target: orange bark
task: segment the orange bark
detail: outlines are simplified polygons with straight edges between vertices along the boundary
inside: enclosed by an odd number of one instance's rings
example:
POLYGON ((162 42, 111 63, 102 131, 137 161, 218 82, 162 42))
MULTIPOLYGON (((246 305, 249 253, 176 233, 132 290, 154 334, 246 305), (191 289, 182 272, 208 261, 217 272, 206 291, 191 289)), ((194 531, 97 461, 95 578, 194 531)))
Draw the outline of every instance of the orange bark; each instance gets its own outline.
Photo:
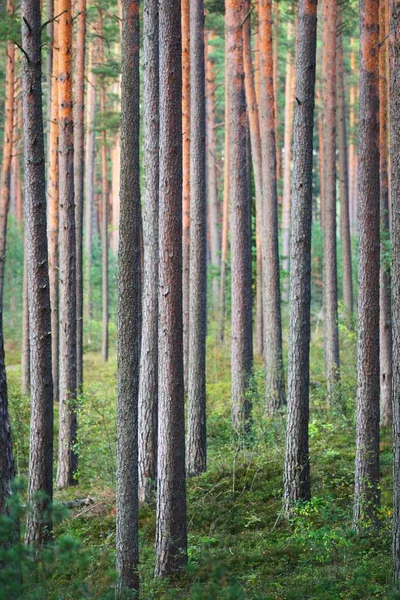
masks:
POLYGON ((274 100, 275 120, 276 151, 277 161, 277 178, 282 179, 282 153, 280 147, 279 124, 278 95, 278 51, 279 29, 279 5, 278 0, 274 0, 273 5, 273 63, 274 93, 275 92, 274 100))

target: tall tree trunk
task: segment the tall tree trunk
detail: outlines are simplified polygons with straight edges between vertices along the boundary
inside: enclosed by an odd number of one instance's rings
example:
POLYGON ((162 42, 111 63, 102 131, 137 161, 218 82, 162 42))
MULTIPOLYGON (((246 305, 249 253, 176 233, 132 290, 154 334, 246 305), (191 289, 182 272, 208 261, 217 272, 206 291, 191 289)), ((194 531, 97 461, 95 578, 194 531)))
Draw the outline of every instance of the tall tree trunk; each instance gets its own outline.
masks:
MULTIPOLYGON (((287 26, 287 41, 288 45, 286 55, 286 72, 285 95, 285 115, 284 138, 283 194, 282 211, 282 252, 283 256, 282 265, 282 270, 289 275, 290 230, 291 176, 292 149, 293 127, 294 91, 295 69, 291 47, 293 34, 293 27, 290 20, 287 26)), ((284 291, 285 300, 288 300, 288 288, 285 284, 284 291)))
MULTIPOLYGON (((356 86, 352 83, 350 86, 349 123, 350 130, 349 133, 349 202, 350 224, 351 235, 355 235, 356 231, 356 225, 357 219, 356 210, 354 210, 354 195, 356 175, 355 160, 355 145, 354 141, 355 117, 355 103, 356 95, 355 90, 356 86)), ((350 68, 352 73, 354 73, 356 68, 355 51, 352 49, 350 56, 350 68)), ((352 38, 349 43, 353 49, 354 40, 352 38)))
POLYGON ((212 288, 211 286, 212 296, 211 297, 213 310, 215 310, 218 304, 218 279, 217 274, 220 267, 220 237, 218 227, 219 210, 218 201, 216 154, 215 125, 215 86, 214 59, 212 55, 214 48, 211 43, 215 38, 215 34, 211 31, 206 36, 206 44, 205 53, 207 58, 206 65, 206 114, 207 158, 207 192, 208 206, 211 268, 212 288))
POLYGON ((244 78, 242 23, 248 11, 248 1, 225 0, 226 11, 225 15, 227 32, 226 44, 227 46, 229 89, 229 175, 231 238, 231 322, 232 334, 231 357, 232 391, 232 415, 233 427, 238 434, 242 434, 248 425, 251 412, 251 404, 247 393, 252 369, 253 356, 252 347, 252 314, 251 267, 250 210, 249 183, 247 179, 247 164, 246 147, 247 121, 244 78))
POLYGON ((93 234, 94 198, 95 156, 95 138, 96 90, 97 84, 96 75, 92 73, 93 53, 93 46, 90 42, 88 54, 89 55, 88 76, 88 108, 87 123, 86 146, 85 160, 86 164, 85 169, 85 179, 86 183, 85 190, 85 286, 85 296, 86 300, 85 311, 85 319, 88 324, 92 316, 91 289, 92 242, 93 234))
MULTIPOLYGON (((109 278, 108 269, 109 243, 109 236, 108 232, 109 226, 109 212, 107 154, 107 133, 105 125, 103 123, 101 134, 102 145, 101 146, 101 170, 102 174, 101 181, 101 228, 102 250, 102 358, 104 362, 108 361, 109 345, 109 297, 108 282, 109 278)), ((98 15, 99 47, 99 63, 104 66, 103 14, 103 10, 99 8, 98 15)), ((106 94, 104 77, 102 77, 100 85, 100 111, 103 119, 105 118, 106 104, 106 94)))
POLYGON ((117 525, 116 542, 117 598, 135 597, 129 590, 136 591, 139 587, 138 560, 138 409, 141 322, 141 264, 140 235, 141 227, 139 142, 140 122, 139 32, 139 0, 122 0, 121 87, 121 171, 119 268, 118 283, 118 374, 117 423, 117 525))
POLYGON ((262 215, 261 241, 262 255, 262 269, 264 316, 264 352, 266 376, 266 412, 273 415, 285 402, 284 377, 282 349, 282 340, 279 269, 278 226, 278 210, 274 113, 273 69, 272 54, 272 17, 271 13, 272 5, 272 0, 260 0, 260 82, 261 86, 260 103, 261 127, 261 141, 263 168, 264 208, 262 215))
POLYGON ((317 86, 316 91, 317 109, 318 117, 317 115, 318 125, 318 150, 319 172, 320 194, 320 220, 321 228, 324 229, 324 183, 325 179, 324 172, 324 155, 323 132, 323 108, 320 103, 321 100, 319 90, 317 86))
POLYGON ((296 98, 294 132, 291 236, 290 315, 288 374, 288 404, 284 485, 284 504, 287 512, 298 500, 309 500, 311 495, 308 433, 309 411, 309 383, 311 276, 312 189, 313 143, 316 61, 317 21, 317 0, 300 0, 298 25, 296 98))
POLYGON ((223 205, 222 228, 221 251, 221 269, 220 280, 218 341, 221 345, 224 339, 226 314, 226 281, 227 269, 228 247, 229 211, 229 201, 230 183, 229 178, 230 174, 229 161, 229 151, 230 129, 229 123, 230 117, 229 94, 229 80, 227 56, 225 58, 225 129, 224 152, 224 190, 223 205))
MULTIPOLYGON (((6 252, 7 221, 10 203, 10 194, 11 166, 13 150, 14 114, 15 64, 15 45, 13 41, 8 41, 6 49, 5 90, 5 112, 3 146, 3 159, 1 173, 0 217, 0 310, 2 310, 4 291, 4 276, 6 252)), ((10 16, 14 12, 11 0, 7 0, 7 11, 10 16)))
POLYGON ((392 422, 392 331, 391 296, 391 279, 390 268, 384 258, 387 252, 387 246, 390 239, 389 232, 389 192, 387 147, 388 143, 387 134, 388 89, 387 76, 387 41, 386 20, 387 4, 386 0, 380 0, 379 5, 380 14, 379 19, 379 37, 380 41, 379 60, 379 119, 380 123, 379 132, 380 167, 380 223, 381 237, 380 292, 379 305, 380 309, 380 397, 382 422, 386 426, 392 422))
MULTIPOLYGON (((48 163, 49 167, 48 178, 49 176, 48 189, 49 202, 48 209, 48 242, 51 320, 52 342, 52 370, 54 399, 59 400, 59 130, 58 117, 59 103, 58 88, 59 66, 59 26, 57 21, 54 21, 53 40, 55 52, 53 53, 52 66, 53 70, 51 83, 52 87, 51 96, 52 103, 51 107, 49 141, 48 149, 49 153, 48 163)), ((58 0, 55 0, 54 7, 57 15, 59 10, 58 0)))
POLYGON ((261 143, 259 114, 254 81, 253 68, 251 53, 251 28, 250 21, 248 18, 243 26, 243 52, 244 64, 246 105, 249 121, 251 144, 251 151, 255 184, 256 202, 256 258, 257 262, 256 315, 256 353, 262 356, 263 345, 262 341, 263 329, 262 296, 262 265, 260 231, 262 219, 263 200, 262 175, 261 143))
POLYGON ((338 31, 336 35, 337 43, 337 120, 339 155, 340 208, 340 228, 342 252, 343 297, 346 320, 351 327, 351 320, 353 313, 353 289, 352 266, 351 243, 349 209, 349 177, 347 143, 346 109, 345 92, 344 69, 342 19, 341 8, 338 12, 337 19, 337 25, 338 31))
POLYGON ((24 169, 25 239, 26 243, 29 305, 31 394, 30 445, 28 488, 28 499, 31 505, 27 518, 26 539, 28 543, 41 543, 51 539, 52 525, 48 510, 52 501, 53 487, 53 397, 51 362, 51 313, 50 307, 46 221, 45 165, 44 150, 41 75, 41 36, 40 5, 38 0, 22 0, 22 45, 24 49, 22 60, 23 109, 24 121, 24 169))
POLYGON ((26 241, 26 234, 24 231, 24 259, 23 282, 23 308, 22 337, 21 360, 21 393, 28 396, 30 392, 30 354, 29 331, 29 313, 28 290, 27 258, 26 241))
POLYGON ((159 0, 160 120, 160 168, 159 287, 159 399, 156 551, 155 576, 168 576, 187 563, 187 545, 185 461, 184 392, 182 319, 182 121, 181 106, 182 84, 181 47, 181 15, 180 0, 159 0))
POLYGON ((72 84, 72 17, 71 0, 59 0, 59 9, 62 14, 59 20, 59 84, 58 88, 59 114, 59 203, 60 287, 60 376, 59 399, 60 403, 59 442, 59 449, 57 471, 57 488, 63 488, 76 483, 74 476, 77 469, 78 457, 74 448, 77 432, 76 395, 76 327, 76 247, 74 191, 74 154, 72 84))
POLYGON ((356 430, 355 491, 353 522, 355 527, 366 525, 372 520, 376 519, 380 500, 379 485, 379 364, 377 358, 377 348, 379 348, 379 268, 380 264, 379 227, 379 46, 379 0, 360 0, 360 110, 359 143, 360 162, 359 169, 359 260, 358 283, 358 376, 356 430))
POLYGON ((323 33, 324 37, 323 52, 323 93, 324 115, 323 141, 324 151, 324 251, 324 299, 325 321, 325 357, 328 388, 328 394, 331 400, 337 383, 340 378, 338 320, 336 225, 336 30, 337 0, 330 0, 323 3, 323 33))
MULTIPOLYGON (((46 65, 47 100, 47 120, 51 119, 52 101, 52 92, 53 62, 53 58, 55 46, 54 41, 54 33, 55 25, 54 16, 57 16, 56 7, 57 0, 46 0, 46 33, 48 40, 47 48, 46 65)), ((41 10, 43 10, 43 1, 41 2, 42 6, 41 10)), ((48 141, 50 141, 50 137, 49 135, 48 141)), ((51 126, 51 120, 49 125, 51 126)))
POLYGON ((144 246, 143 301, 143 324, 141 354, 139 398, 139 500, 143 502, 149 500, 155 485, 157 474, 158 383, 158 313, 159 217, 159 57, 158 30, 158 5, 151 0, 146 0, 144 6, 143 21, 144 33, 143 42, 144 64, 144 96, 145 160, 145 191, 143 221, 144 246))
POLYGON ((83 378, 83 216, 84 194, 84 145, 85 135, 84 128, 85 80, 86 4, 86 0, 79 0, 78 5, 77 28, 76 79, 75 88, 74 141, 74 179, 76 234, 76 318, 77 322, 76 337, 77 348, 76 353, 76 369, 77 393, 82 394, 83 378))
POLYGON ((10 485, 15 475, 12 447, 11 424, 8 409, 8 397, 4 350, 3 327, 3 315, 1 310, 0 315, 0 516, 7 510, 7 501, 11 492, 10 485))
POLYGON ((119 201, 120 179, 120 154, 121 150, 120 133, 118 132, 114 143, 110 152, 110 156, 112 172, 111 177, 111 188, 110 192, 111 200, 111 223, 110 246, 111 251, 116 255, 118 251, 119 239, 119 201))
POLYGON ((185 390, 188 389, 189 355, 189 308, 190 286, 190 0, 181 0, 182 42, 182 118, 183 140, 183 213, 183 323, 184 357, 184 374, 185 390))
POLYGON ((392 210, 391 230, 393 255, 392 270, 392 300, 393 332, 393 468, 393 543, 394 579, 396 591, 400 589, 400 129, 399 125, 400 121, 400 0, 391 0, 390 7, 389 46, 390 74, 390 139, 391 173, 390 190, 392 210))
MULTIPOLYGON (((279 96, 278 92, 279 86, 278 80, 279 80, 278 66, 279 52, 278 54, 279 44, 279 4, 278 0, 273 0, 273 6, 272 8, 273 12, 272 16, 273 22, 273 31, 272 35, 273 39, 273 76, 274 98, 275 127, 276 147, 277 173, 278 180, 282 178, 282 154, 280 144, 279 119, 279 96)), ((259 11, 259 3, 257 0, 257 6, 259 11)))
MULTIPOLYGON (((206 246, 207 224, 206 220, 207 202, 206 173, 206 144, 205 75, 204 20, 204 0, 190 0, 190 36, 191 78, 190 84, 191 96, 191 113, 190 117, 191 127, 190 175, 191 187, 190 228, 191 233, 190 246, 190 291, 189 314, 189 365, 188 410, 187 465, 188 476, 197 475, 205 471, 207 462, 206 435, 206 338, 207 316, 207 271, 206 246)), ((217 218, 211 211, 210 218, 217 218)), ((212 261, 218 257, 212 255, 212 261)))

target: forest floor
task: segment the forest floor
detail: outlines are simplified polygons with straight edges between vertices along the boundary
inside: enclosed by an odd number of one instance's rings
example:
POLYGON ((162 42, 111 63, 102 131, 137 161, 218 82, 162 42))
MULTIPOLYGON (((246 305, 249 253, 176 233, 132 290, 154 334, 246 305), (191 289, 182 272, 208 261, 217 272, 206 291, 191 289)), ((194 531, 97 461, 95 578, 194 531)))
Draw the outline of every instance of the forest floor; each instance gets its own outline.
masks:
MULTIPOLYGON (((233 440, 230 422, 230 386, 229 339, 221 350, 214 347, 211 333, 208 348, 208 472, 188 481, 189 564, 185 572, 175 579, 163 581, 153 579, 155 522, 155 505, 142 507, 140 515, 141 600, 181 599, 202 600, 221 599, 306 600, 396 598, 391 593, 391 474, 392 456, 390 431, 383 431, 381 443, 381 528, 359 536, 351 529, 355 441, 354 413, 356 389, 356 334, 341 326, 342 387, 332 407, 327 405, 324 381, 321 331, 314 324, 311 363, 310 449, 313 499, 298 509, 289 522, 281 514, 282 479, 284 455, 284 414, 273 420, 264 419, 262 368, 256 366, 251 394, 254 422, 252 435, 246 446, 238 450, 233 440)), ((113 355, 107 364, 102 364, 99 354, 86 354, 85 359, 85 390, 79 406, 79 469, 77 486, 55 494, 55 503, 70 499, 92 497, 96 502, 62 514, 56 528, 56 552, 42 557, 42 565, 27 577, 25 598, 71 599, 96 598, 113 599, 115 528, 115 471, 116 359, 113 355)), ((18 354, 8 352, 10 401, 18 471, 26 477, 29 439, 29 400, 19 394, 20 371, 18 354)))

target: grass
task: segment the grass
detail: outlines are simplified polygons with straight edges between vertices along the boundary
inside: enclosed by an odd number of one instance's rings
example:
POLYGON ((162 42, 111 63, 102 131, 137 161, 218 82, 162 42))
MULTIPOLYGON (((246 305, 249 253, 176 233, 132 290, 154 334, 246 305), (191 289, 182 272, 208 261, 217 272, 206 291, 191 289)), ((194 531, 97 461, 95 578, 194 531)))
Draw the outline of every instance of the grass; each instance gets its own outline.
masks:
MULTIPOLYGON (((250 443, 238 451, 233 441, 230 423, 230 384, 229 339, 223 349, 217 349, 210 338, 208 345, 208 472, 188 481, 189 562, 186 570, 173 580, 153 580, 155 521, 155 505, 143 507, 140 513, 141 599, 208 600, 214 599, 313 600, 396 598, 391 592, 391 443, 389 431, 382 431, 381 452, 381 527, 372 533, 357 535, 351 528, 355 441, 354 413, 356 386, 356 336, 341 325, 342 392, 332 407, 327 405, 320 326, 315 328, 312 348, 310 446, 313 500, 299 507, 290 522, 281 516, 282 477, 284 454, 284 414, 273 420, 265 419, 263 407, 263 374, 259 363, 255 368, 252 395, 254 410, 254 427, 250 443)), ((38 570, 29 571, 24 598, 74 599, 114 597, 115 479, 116 360, 114 355, 107 364, 102 364, 99 355, 88 353, 85 357, 85 389, 79 404, 79 481, 75 488, 55 493, 55 502, 70 498, 95 497, 95 504, 66 513, 56 527, 56 548, 51 557, 43 557, 38 586, 38 570)), ((8 374, 16 460, 20 475, 26 476, 29 432, 29 400, 19 394, 19 367, 16 353, 11 353, 8 374)))

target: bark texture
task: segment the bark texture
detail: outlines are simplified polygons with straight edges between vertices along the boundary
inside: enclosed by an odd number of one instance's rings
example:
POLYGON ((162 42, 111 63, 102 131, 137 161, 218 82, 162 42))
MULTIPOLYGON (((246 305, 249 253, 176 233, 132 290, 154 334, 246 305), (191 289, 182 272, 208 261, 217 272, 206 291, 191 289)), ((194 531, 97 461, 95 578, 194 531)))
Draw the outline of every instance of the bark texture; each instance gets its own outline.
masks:
POLYGON ((380 260, 379 209, 379 93, 378 89, 379 67, 379 0, 360 0, 360 112, 359 137, 359 200, 358 215, 359 237, 358 302, 358 374, 356 430, 355 493, 353 520, 355 528, 370 524, 371 520, 376 519, 380 500, 379 485, 379 364, 377 358, 377 349, 379 345, 379 265, 380 260))
POLYGON ((262 214, 261 243, 264 316, 264 358, 266 374, 266 412, 273 415, 285 402, 285 389, 282 350, 282 336, 280 294, 278 231, 278 207, 275 130, 273 75, 272 29, 272 0, 260 0, 260 105, 261 127, 261 142, 263 169, 264 208, 262 214))
POLYGON ((324 176, 324 195, 323 199, 324 213, 324 246, 323 250, 324 272, 324 301, 325 357, 328 388, 328 394, 331 400, 336 389, 335 385, 340 378, 338 321, 337 260, 336 227, 336 34, 337 0, 330 0, 323 3, 323 34, 324 38, 323 49, 323 97, 324 113, 323 136, 324 176))
POLYGON ((189 356, 189 307, 190 285, 190 0, 181 0, 182 45, 182 120, 183 146, 182 150, 183 156, 183 243, 182 251, 183 255, 183 322, 184 356, 184 370, 185 392, 188 388, 189 356))
POLYGON ((191 0, 190 7, 191 102, 191 132, 190 169, 191 192, 190 223, 191 238, 190 243, 190 290, 189 313, 189 370, 188 393, 188 424, 186 468, 189 476, 197 475, 206 470, 206 349, 207 303, 206 239, 207 231, 206 214, 207 208, 206 163, 205 61, 204 40, 204 0, 191 0))
POLYGON ((26 539, 28 543, 44 543, 51 538, 52 524, 47 510, 52 499, 53 487, 53 394, 51 364, 51 325, 46 224, 45 168, 44 149, 41 74, 41 38, 40 5, 38 0, 23 0, 21 5, 22 15, 22 43, 25 53, 22 59, 22 68, 24 151, 25 233, 27 261, 29 307, 31 396, 30 447, 28 489, 28 497, 31 507, 27 517, 26 539))
POLYGON ((134 598, 139 587, 138 558, 138 406, 141 320, 141 284, 140 233, 141 229, 139 157, 139 140, 140 122, 139 97, 139 0, 122 0, 122 30, 121 57, 122 61, 121 88, 121 168, 119 265, 118 288, 118 370, 117 415, 117 519, 116 545, 117 597, 134 598))
POLYGON ((234 430, 241 435, 250 420, 251 404, 247 394, 253 359, 252 346, 252 309, 251 276, 250 204, 246 149, 247 121, 244 78, 242 23, 248 8, 247 0, 226 0, 225 6, 226 10, 227 46, 229 86, 229 172, 231 247, 231 323, 232 333, 231 356, 232 392, 232 418, 234 430))
POLYGON ((311 251, 312 203, 313 134, 315 94, 317 20, 317 0, 301 0, 299 7, 296 92, 293 155, 292 210, 290 252, 291 269, 290 280, 290 319, 288 373, 288 404, 284 484, 284 507, 288 512, 296 501, 311 499, 308 433, 309 412, 310 320, 311 286, 311 251))
POLYGON ((394 580, 397 592, 400 587, 400 129, 399 125, 400 121, 400 0, 391 0, 390 5, 389 48, 390 72, 390 145, 391 167, 391 190, 392 217, 391 228, 393 253, 392 272, 392 304, 393 326, 393 462, 393 542, 394 580))
POLYGON ((60 382, 59 399, 60 403, 59 416, 59 447, 57 471, 57 488, 63 488, 75 483, 74 474, 77 468, 77 455, 74 449, 77 431, 76 396, 76 249, 74 190, 74 154, 72 84, 72 15, 71 0, 59 0, 59 9, 62 14, 59 21, 59 176, 59 207, 60 281, 60 382))
POLYGON ((160 577, 169 575, 184 566, 187 561, 186 491, 185 480, 184 395, 182 317, 182 120, 181 105, 182 83, 181 52, 181 17, 180 0, 159 0, 160 97, 160 162, 159 289, 159 403, 156 546, 155 575, 160 577))
POLYGON ((144 4, 143 22, 144 86, 145 170, 145 188, 143 222, 144 245, 143 302, 143 321, 146 325, 143 329, 142 336, 139 399, 139 500, 143 502, 149 500, 156 483, 157 471, 158 360, 158 276, 159 254, 158 232, 159 224, 159 114, 158 110, 159 84, 158 6, 151 0, 146 0, 144 4))

